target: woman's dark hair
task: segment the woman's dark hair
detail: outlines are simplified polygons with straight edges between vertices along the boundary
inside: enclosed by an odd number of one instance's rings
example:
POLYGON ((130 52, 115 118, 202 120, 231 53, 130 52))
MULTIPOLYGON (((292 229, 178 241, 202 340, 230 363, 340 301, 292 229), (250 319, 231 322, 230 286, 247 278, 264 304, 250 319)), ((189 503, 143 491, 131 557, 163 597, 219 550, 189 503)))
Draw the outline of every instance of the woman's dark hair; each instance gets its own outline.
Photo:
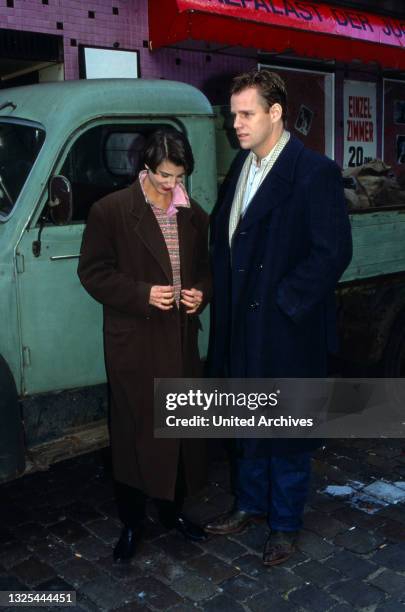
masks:
POLYGON ((194 167, 194 159, 190 144, 185 136, 178 130, 174 128, 162 128, 152 133, 145 144, 143 151, 143 163, 149 167, 155 173, 157 168, 164 160, 168 160, 177 166, 183 166, 185 170, 186 175, 190 175, 193 171, 194 167))

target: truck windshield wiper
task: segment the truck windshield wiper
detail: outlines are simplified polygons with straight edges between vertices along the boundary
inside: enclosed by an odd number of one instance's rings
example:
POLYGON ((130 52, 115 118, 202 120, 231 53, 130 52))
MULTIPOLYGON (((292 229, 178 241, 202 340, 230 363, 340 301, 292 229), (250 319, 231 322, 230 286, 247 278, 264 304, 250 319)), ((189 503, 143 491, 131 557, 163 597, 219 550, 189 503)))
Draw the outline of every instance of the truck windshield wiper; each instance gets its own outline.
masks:
POLYGON ((0 111, 9 106, 11 106, 14 111, 16 108, 16 104, 11 101, 8 101, 0 105, 0 111))

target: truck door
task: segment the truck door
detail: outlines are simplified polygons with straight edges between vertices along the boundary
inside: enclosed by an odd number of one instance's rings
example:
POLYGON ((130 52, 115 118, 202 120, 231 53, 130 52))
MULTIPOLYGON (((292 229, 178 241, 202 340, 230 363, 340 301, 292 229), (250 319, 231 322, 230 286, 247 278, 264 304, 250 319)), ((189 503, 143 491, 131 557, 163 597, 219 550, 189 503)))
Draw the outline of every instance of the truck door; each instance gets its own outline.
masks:
POLYGON ((23 234, 17 248, 16 259, 19 299, 23 362, 23 392, 28 394, 94 385, 105 382, 105 376, 102 335, 102 307, 91 298, 82 287, 77 276, 77 268, 83 231, 91 205, 106 194, 125 187, 134 181, 139 169, 140 151, 148 134, 164 123, 142 122, 134 123, 114 121, 91 126, 69 143, 53 174, 61 174, 70 181, 73 195, 73 218, 67 225, 54 226, 46 215, 48 193, 44 198, 30 227, 23 234), (40 240, 40 253, 34 254, 33 244, 40 240), (46 218, 41 232, 41 216, 46 218))

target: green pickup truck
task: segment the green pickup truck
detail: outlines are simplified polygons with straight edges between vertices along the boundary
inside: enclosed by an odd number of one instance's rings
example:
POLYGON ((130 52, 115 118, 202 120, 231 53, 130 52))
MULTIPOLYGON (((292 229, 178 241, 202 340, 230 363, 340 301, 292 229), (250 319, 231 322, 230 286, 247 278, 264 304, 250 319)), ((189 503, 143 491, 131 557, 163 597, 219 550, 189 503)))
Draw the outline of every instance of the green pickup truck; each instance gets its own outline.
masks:
MULTIPOLYGON (((107 437, 105 379, 102 336, 102 309, 81 287, 76 272, 83 230, 91 204, 109 192, 123 188, 133 181, 139 168, 141 148, 149 132, 162 125, 174 125, 189 137, 196 160, 196 169, 188 181, 189 192, 209 213, 216 200, 217 177, 223 175, 237 150, 226 114, 219 109, 216 113, 201 92, 185 84, 161 80, 125 80, 115 79, 45 84, 2 90, 0 94, 0 305, 4 322, 0 329, 0 481, 11 479, 28 471, 46 468, 50 463, 104 444, 107 437)), ((338 290, 343 340, 341 353, 362 364, 383 364, 386 375, 399 376, 405 372, 405 210, 395 208, 355 213, 351 215, 355 247, 354 259, 338 290)), ((206 352, 208 321, 204 312, 204 332, 201 339, 202 353, 206 352)))

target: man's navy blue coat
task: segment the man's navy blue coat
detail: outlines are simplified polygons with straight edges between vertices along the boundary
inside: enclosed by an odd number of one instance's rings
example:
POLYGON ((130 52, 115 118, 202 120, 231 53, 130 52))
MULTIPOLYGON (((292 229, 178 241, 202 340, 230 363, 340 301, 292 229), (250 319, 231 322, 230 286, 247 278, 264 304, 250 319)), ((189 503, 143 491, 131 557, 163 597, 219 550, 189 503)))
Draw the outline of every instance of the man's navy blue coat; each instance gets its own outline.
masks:
MULTIPOLYGON (((352 248, 350 224, 346 208, 340 170, 333 161, 308 149, 292 136, 250 203, 234 234, 231 253, 228 236, 229 216, 238 178, 248 152, 242 152, 236 159, 224 184, 212 224, 212 256, 214 291, 213 295, 209 360, 210 376, 251 377, 325 377, 327 372, 327 354, 337 349, 335 301, 334 290, 339 279, 351 260, 352 248)), ((309 449, 312 441, 290 440, 271 441, 272 452, 289 452, 309 449)))

